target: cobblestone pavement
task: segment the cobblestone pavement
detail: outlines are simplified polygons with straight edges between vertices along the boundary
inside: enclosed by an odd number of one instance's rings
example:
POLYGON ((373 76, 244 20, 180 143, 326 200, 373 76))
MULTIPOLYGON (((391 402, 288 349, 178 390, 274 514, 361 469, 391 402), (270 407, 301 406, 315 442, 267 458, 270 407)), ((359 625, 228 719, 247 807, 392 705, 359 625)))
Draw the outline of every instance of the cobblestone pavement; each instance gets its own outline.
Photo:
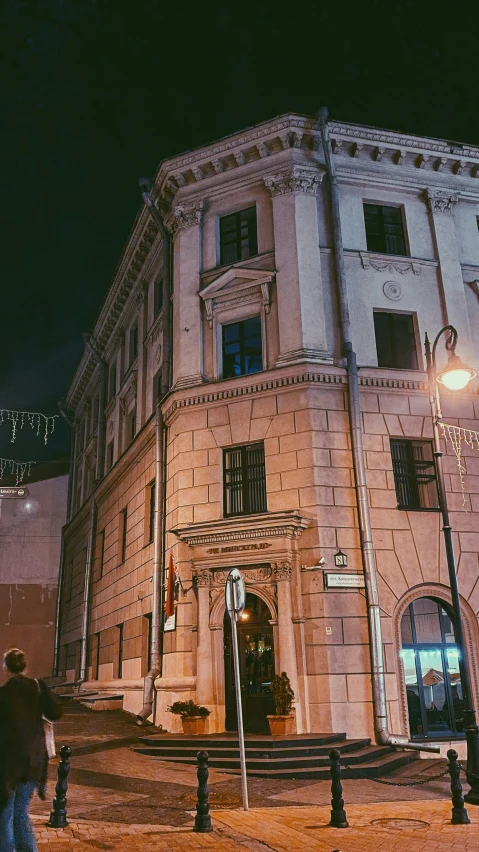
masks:
MULTIPOLYGON (((347 852, 368 852, 375 849, 414 852, 455 852, 479 849, 478 809, 469 808, 472 826, 450 826, 449 784, 446 779, 415 787, 386 786, 369 780, 347 780, 343 782, 344 797, 351 828, 342 831, 326 828, 329 817, 330 785, 328 781, 248 779, 251 812, 242 812, 240 777, 215 770, 210 771, 210 804, 216 830, 210 834, 199 835, 192 832, 196 799, 196 770, 194 766, 173 764, 134 753, 130 748, 145 731, 138 728, 131 717, 119 711, 93 712, 76 705, 69 705, 62 720, 56 726, 57 747, 67 743, 73 748, 68 795, 69 827, 62 832, 44 827, 51 809, 58 760, 51 762, 48 801, 34 799, 31 807, 41 852, 66 852, 72 850, 113 849, 125 852, 130 850, 247 849, 257 852, 299 848, 347 852), (378 819, 414 819, 430 824, 387 828, 371 821, 378 819)), ((409 782, 438 774, 444 767, 443 760, 417 760, 386 777, 388 781, 409 782)))
POLYGON ((477 809, 470 809, 471 825, 455 826, 450 824, 451 806, 448 801, 436 801, 425 805, 400 802, 351 806, 347 811, 350 828, 334 829, 328 826, 329 808, 309 807, 293 808, 215 811, 212 815, 214 831, 208 834, 196 834, 189 828, 178 829, 152 824, 131 825, 82 821, 74 821, 64 830, 47 829, 41 817, 33 817, 40 852, 71 852, 95 849, 119 852, 143 852, 191 850, 238 850, 256 852, 283 852, 299 849, 315 852, 437 852, 477 852, 479 841, 479 822, 477 809))

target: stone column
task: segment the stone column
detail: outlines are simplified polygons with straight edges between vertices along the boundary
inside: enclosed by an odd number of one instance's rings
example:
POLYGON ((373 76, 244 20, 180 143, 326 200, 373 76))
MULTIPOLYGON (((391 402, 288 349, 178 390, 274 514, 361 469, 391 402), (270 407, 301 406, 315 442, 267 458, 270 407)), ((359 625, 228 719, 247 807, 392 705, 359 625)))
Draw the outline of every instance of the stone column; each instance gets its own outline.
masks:
POLYGON ((275 175, 267 176, 264 181, 273 198, 273 210, 280 348, 277 365, 307 360, 330 364, 332 360, 327 348, 323 292, 319 246, 317 203, 316 193, 323 176, 318 170, 294 165, 275 175))
POLYGON ((209 616, 210 602, 209 598, 210 586, 210 572, 206 568, 195 574, 198 595, 197 602, 197 634, 196 699, 199 704, 213 705, 213 676, 211 634, 209 624, 209 616))
POLYGON ((173 342, 173 384, 175 388, 194 386, 203 382, 202 322, 201 318, 200 301, 198 294, 200 281, 201 257, 201 220, 203 203, 199 202, 191 205, 176 206, 169 221, 174 243, 173 342))
POLYGON ((278 619, 279 651, 280 673, 284 671, 288 676, 296 697, 295 705, 297 733, 303 733, 303 725, 301 703, 299 695, 297 665, 294 631, 291 594, 291 587, 292 565, 288 561, 274 564, 273 571, 273 577, 277 584, 278 619))
MULTIPOLYGON (((442 293, 444 324, 451 324, 458 330, 460 341, 459 353, 465 362, 471 361, 472 355, 472 346, 464 283, 458 249, 458 244, 453 215, 453 208, 459 199, 457 195, 437 190, 426 189, 424 196, 428 207, 439 263, 439 275, 442 293)), ((436 332, 431 329, 431 337, 434 338, 436 332)))

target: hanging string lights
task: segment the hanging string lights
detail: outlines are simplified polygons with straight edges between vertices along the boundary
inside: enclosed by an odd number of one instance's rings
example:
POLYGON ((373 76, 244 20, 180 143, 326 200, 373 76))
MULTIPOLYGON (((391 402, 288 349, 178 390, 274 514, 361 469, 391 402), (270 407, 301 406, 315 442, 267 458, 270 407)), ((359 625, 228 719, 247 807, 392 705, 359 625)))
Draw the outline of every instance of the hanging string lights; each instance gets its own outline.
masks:
POLYGON ((55 425, 55 421, 59 415, 46 415, 36 412, 29 412, 4 409, 0 408, 0 425, 6 421, 11 423, 12 434, 11 443, 15 442, 18 429, 23 429, 24 425, 28 424, 32 429, 36 431, 37 436, 43 435, 45 444, 47 444, 48 436, 53 433, 55 425))
POLYGON ((16 479, 15 485, 17 486, 22 483, 25 475, 30 476, 31 467, 36 463, 32 461, 23 462, 2 458, 0 456, 0 481, 6 475, 14 475, 16 479))
POLYGON ((462 461, 462 445, 467 444, 470 448, 479 450, 479 431, 439 422, 442 432, 442 436, 445 440, 450 442, 457 461, 459 475, 464 508, 467 504, 466 497, 464 476, 467 472, 462 461))

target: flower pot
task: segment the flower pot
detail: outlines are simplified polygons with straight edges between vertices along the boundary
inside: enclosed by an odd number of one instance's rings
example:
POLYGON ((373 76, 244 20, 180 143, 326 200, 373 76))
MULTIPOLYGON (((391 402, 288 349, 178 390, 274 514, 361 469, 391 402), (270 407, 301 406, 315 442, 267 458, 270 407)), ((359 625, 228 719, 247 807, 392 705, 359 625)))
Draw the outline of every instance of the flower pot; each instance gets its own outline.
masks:
POLYGON ((276 736, 286 736, 295 733, 295 719, 294 715, 268 715, 267 717, 269 724, 271 735, 276 736))
POLYGON ((184 734, 191 735, 201 735, 206 733, 208 728, 208 716, 182 716, 181 718, 184 734))

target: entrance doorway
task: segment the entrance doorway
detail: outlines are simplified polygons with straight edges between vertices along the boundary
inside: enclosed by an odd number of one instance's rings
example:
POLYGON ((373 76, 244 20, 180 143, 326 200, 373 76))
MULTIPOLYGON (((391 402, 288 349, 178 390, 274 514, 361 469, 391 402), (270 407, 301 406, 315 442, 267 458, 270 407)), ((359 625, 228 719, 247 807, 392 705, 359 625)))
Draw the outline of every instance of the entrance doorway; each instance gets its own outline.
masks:
MULTIPOLYGON (((266 604, 256 595, 249 593, 246 596, 246 606, 237 624, 240 668, 240 676, 244 731, 250 733, 270 732, 266 716, 275 712, 274 700, 269 687, 275 672, 274 665, 273 627, 269 624, 271 614, 266 604)), ((226 708, 225 730, 237 730, 237 716, 232 646, 231 623, 229 615, 225 612, 224 623, 225 700, 226 708)))
POLYGON ((405 612, 401 621, 402 650, 401 655, 404 667, 409 720, 411 737, 418 739, 460 736, 464 735, 463 712, 463 697, 461 683, 461 666, 452 621, 442 602, 431 598, 420 598, 412 603, 405 612))

